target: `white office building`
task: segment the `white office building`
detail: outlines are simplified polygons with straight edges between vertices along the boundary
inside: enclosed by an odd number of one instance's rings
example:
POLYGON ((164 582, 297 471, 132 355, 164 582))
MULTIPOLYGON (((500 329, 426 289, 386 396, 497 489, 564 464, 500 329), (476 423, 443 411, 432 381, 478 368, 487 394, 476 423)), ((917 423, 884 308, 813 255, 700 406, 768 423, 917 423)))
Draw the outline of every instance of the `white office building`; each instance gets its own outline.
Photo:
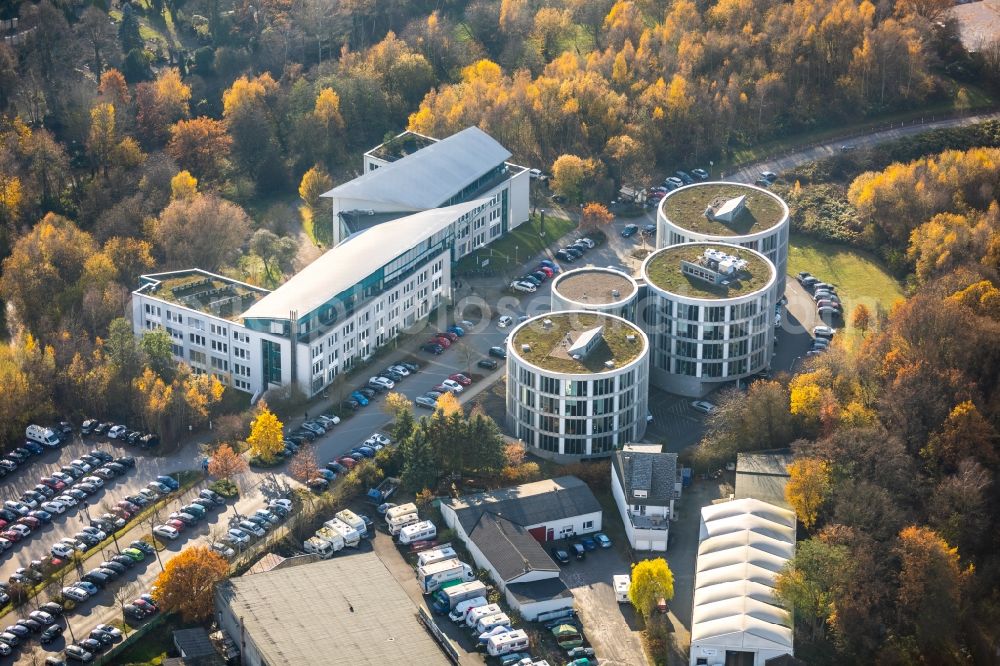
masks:
POLYGON ((413 132, 405 132, 366 153, 364 157, 364 174, 321 195, 332 201, 334 243, 388 215, 398 215, 483 199, 487 203, 482 213, 457 225, 454 231, 454 255, 460 258, 500 237, 529 219, 529 171, 525 168, 508 162, 511 153, 486 133, 474 126, 439 141, 413 132))
POLYGON ((693 243, 668 247, 654 252, 643 262, 642 275, 648 286, 645 324, 651 340, 651 378, 654 385, 672 393, 695 397, 705 395, 723 382, 734 382, 765 370, 770 365, 774 332, 773 324, 775 269, 759 252, 730 245, 707 243, 693 243))
POLYGON ((431 312, 451 299, 451 266, 461 257, 528 219, 528 171, 504 161, 511 155, 483 131, 473 127, 440 141, 416 135, 418 148, 400 137, 369 152, 365 157, 366 174, 328 192, 334 206, 335 245, 273 292, 195 268, 142 276, 132 299, 133 327, 136 334, 162 327, 171 335, 173 356, 200 373, 213 373, 225 384, 257 396, 272 388, 296 384, 309 397, 322 391, 343 372, 364 361, 401 332, 424 324, 431 312))
POLYGON ((657 247, 662 248, 683 243, 702 242, 716 242, 736 245, 758 251, 770 260, 778 270, 775 285, 776 300, 784 295, 787 266, 789 231, 789 210, 787 204, 777 195, 760 187, 728 182, 705 182, 682 187, 667 194, 659 203, 657 218, 657 247))
POLYGON ((674 503, 680 497, 682 485, 677 466, 678 454, 663 452, 660 444, 626 444, 620 451, 616 451, 612 457, 611 481, 613 494, 629 541, 633 549, 639 551, 666 551, 668 547, 670 523, 675 517, 674 503))
POLYGON ((588 457, 606 457, 621 444, 641 439, 645 432, 649 381, 648 338, 638 327, 615 315, 582 311, 564 311, 546 314, 525 321, 511 332, 507 347, 507 417, 509 430, 537 455, 558 461, 570 461, 588 457))

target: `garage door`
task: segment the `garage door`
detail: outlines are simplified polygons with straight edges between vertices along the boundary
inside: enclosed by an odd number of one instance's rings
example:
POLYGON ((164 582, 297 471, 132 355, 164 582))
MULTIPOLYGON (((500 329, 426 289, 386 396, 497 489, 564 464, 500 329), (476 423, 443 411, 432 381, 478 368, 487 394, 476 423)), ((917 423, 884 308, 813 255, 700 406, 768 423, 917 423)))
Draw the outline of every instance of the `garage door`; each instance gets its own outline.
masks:
POLYGON ((650 550, 650 540, 636 540, 635 550, 650 550))
POLYGON ((662 540, 658 540, 652 542, 651 550, 658 551, 666 551, 667 547, 666 541, 662 540))
POLYGON ((543 526, 530 529, 529 532, 535 539, 541 543, 544 543, 546 539, 546 528, 543 526))

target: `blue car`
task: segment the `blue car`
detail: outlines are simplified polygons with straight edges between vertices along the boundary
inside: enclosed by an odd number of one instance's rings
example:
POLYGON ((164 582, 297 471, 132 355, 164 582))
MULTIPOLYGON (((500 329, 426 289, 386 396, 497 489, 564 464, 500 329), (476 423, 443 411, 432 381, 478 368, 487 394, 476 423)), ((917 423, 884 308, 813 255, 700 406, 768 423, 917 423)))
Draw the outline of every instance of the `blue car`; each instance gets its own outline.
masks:
POLYGON ((591 551, 596 550, 597 546, 596 542, 591 536, 585 536, 580 539, 580 542, 584 547, 587 551, 591 551))
POLYGON ((357 391, 355 391, 349 396, 354 400, 358 402, 362 406, 367 406, 369 403, 369 399, 364 395, 357 391))
POLYGON ((45 449, 40 445, 34 442, 30 441, 25 441, 23 446, 27 449, 34 455, 39 455, 43 453, 45 449))
POLYGON ((622 229, 621 234, 622 237, 626 238, 630 237, 639 231, 639 227, 634 224, 628 224, 622 229))
POLYGON ((376 453, 374 449, 366 446, 362 446, 352 449, 352 453, 359 453, 363 456, 369 458, 374 458, 376 453))
POLYGON ((610 548, 612 545, 612 541, 608 536, 603 533, 597 533, 594 537, 595 539, 602 548, 610 548))
POLYGON ((555 273, 559 273, 561 269, 556 263, 548 259, 544 259, 539 262, 540 264, 549 268, 555 273))
POLYGON ((462 338, 465 334, 465 330, 461 327, 457 325, 454 325, 447 328, 447 332, 450 332, 462 338))
POLYGON ((333 482, 336 478, 336 474, 332 471, 328 469, 320 468, 317 473, 328 481, 333 482))
POLYGON ((172 477, 165 475, 161 475, 155 479, 172 490, 179 490, 179 482, 172 477))

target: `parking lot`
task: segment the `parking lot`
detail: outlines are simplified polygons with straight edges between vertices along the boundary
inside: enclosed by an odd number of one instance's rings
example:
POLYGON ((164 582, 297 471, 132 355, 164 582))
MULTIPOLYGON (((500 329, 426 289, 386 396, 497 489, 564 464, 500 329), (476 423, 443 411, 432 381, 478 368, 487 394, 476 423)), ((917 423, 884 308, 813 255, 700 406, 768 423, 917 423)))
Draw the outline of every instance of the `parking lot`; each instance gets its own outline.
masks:
MULTIPOLYGON (((629 574, 630 567, 618 548, 612 547, 588 551, 584 560, 573 560, 562 568, 561 579, 574 595, 575 604, 586 635, 600 659, 600 664, 627 666, 642 664, 646 662, 641 642, 640 633, 641 622, 630 604, 620 604, 616 601, 611 578, 616 574, 629 574)), ((603 520, 619 520, 618 516, 605 515, 603 520)), ((566 541, 557 541, 557 546, 568 547, 566 541)))

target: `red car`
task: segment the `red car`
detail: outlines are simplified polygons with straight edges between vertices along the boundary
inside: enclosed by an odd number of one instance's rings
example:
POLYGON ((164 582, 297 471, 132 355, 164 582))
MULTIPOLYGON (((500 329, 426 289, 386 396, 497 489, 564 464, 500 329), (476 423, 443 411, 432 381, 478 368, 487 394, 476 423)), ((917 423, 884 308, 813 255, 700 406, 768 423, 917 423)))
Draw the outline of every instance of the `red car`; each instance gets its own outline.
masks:
POLYGON ((178 531, 178 532, 183 531, 186 526, 183 522, 177 519, 170 519, 166 521, 165 520, 165 524, 172 527, 178 531))
POLYGON ((457 340, 459 336, 455 333, 451 332, 440 332, 436 334, 436 337, 444 337, 453 342, 457 340))
POLYGON ((553 277, 554 272, 549 266, 540 265, 536 270, 542 272, 549 278, 553 277))
POLYGON ((357 464, 357 461, 352 458, 346 456, 341 458, 336 461, 346 467, 346 468, 351 469, 357 464))
POLYGON ((61 492, 66 487, 65 483, 57 479, 49 477, 42 477, 39 482, 41 483, 57 492, 61 492))
POLYGON ((433 339, 433 342, 440 345, 445 348, 449 348, 452 343, 450 339, 442 335, 433 339))
POLYGON ((417 553, 435 547, 439 544, 437 540, 425 540, 423 541, 417 541, 412 543, 409 550, 413 553, 417 553))
POLYGON ((126 500, 122 500, 117 503, 116 507, 123 509, 133 515, 139 512, 140 508, 134 504, 126 500))
POLYGON ((463 386, 467 386, 471 385, 472 381, 469 377, 461 373, 456 373, 449 376, 449 380, 450 379, 458 383, 463 386))
POLYGON ((0 537, 2 537, 13 543, 16 543, 20 541, 22 537, 20 533, 10 530, 0 533, 0 537))
POLYGON ((33 530, 38 528, 41 524, 41 521, 34 517, 30 516, 25 516, 20 518, 15 522, 26 526, 33 530))

